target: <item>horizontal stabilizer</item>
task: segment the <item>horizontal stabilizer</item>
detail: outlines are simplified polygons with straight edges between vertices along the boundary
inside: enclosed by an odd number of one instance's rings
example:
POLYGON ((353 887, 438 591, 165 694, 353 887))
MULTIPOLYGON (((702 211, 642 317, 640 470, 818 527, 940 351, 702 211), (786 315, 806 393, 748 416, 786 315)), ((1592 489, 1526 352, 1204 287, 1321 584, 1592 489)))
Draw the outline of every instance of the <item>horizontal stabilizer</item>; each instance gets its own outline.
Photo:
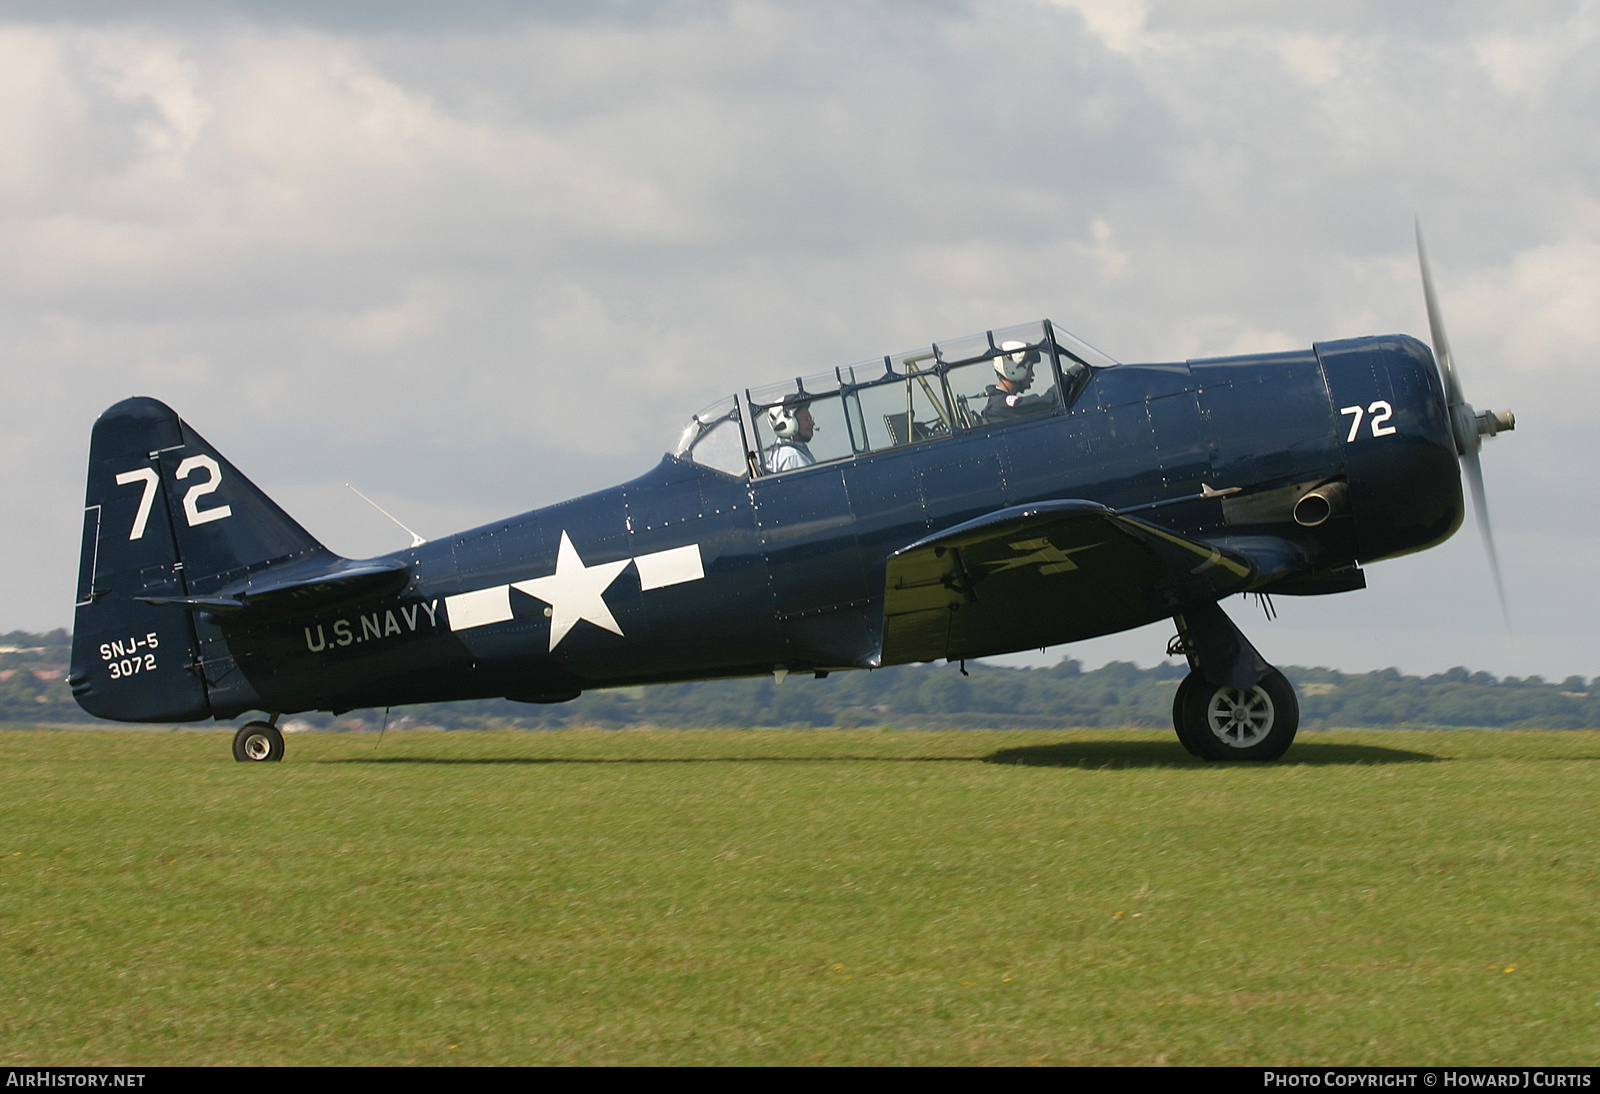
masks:
POLYGON ((272 613, 325 606, 359 598, 382 596, 398 591, 408 581, 408 568, 404 561, 380 559, 360 561, 337 559, 331 562, 324 558, 309 566, 301 564, 258 571, 237 586, 229 586, 205 596, 146 596, 135 598, 151 605, 177 605, 211 612, 230 613, 249 611, 272 613))
POLYGON ((999 510, 911 544, 890 556, 886 577, 883 664, 970 657, 997 649, 1026 649, 1128 629, 1175 614, 1185 603, 1210 602, 1248 587, 1258 574, 1258 563, 1244 553, 1191 538, 1144 519, 1119 514, 1098 502, 1068 499, 999 510))

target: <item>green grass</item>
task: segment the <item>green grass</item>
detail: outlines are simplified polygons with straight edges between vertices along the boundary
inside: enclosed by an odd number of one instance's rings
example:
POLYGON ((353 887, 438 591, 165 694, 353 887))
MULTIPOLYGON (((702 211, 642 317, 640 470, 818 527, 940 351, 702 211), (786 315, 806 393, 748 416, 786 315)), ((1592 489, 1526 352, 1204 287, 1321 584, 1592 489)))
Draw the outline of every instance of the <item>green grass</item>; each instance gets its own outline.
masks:
POLYGON ((1600 1055, 1599 733, 1314 732, 1274 766, 1218 766, 1192 762, 1166 733, 1130 732, 935 732, 795 731, 453 733, 293 736, 283 765, 235 765, 224 734, 0 732, 0 1061, 30 1064, 427 1063, 1590 1064, 1600 1055))

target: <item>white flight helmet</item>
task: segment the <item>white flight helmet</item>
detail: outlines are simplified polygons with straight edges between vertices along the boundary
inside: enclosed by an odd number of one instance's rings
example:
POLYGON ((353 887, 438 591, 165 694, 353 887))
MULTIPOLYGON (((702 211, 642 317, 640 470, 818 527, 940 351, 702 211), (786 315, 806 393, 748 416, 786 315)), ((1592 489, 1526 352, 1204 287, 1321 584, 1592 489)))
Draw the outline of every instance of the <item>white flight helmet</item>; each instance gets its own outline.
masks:
POLYGON ((1019 341, 1005 341, 999 347, 1007 353, 994 359, 993 366, 997 374, 1004 379, 1025 388, 1032 377, 1033 371, 1040 359, 1038 351, 1019 341))
POLYGON ((800 428, 797 418, 798 412, 807 408, 809 403, 792 397, 781 404, 769 407, 766 412, 769 423, 775 436, 780 439, 787 440, 796 437, 800 428))

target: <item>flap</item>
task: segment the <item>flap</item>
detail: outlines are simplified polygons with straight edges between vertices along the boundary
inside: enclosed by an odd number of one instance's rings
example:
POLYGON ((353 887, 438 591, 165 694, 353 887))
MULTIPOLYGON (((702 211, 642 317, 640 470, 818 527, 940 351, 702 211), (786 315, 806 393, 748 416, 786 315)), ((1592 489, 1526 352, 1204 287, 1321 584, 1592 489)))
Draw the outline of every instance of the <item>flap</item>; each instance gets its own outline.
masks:
POLYGON ((889 557, 886 577, 883 664, 970 657, 1079 640, 1135 627, 1177 614, 1184 603, 1211 602, 1248 587, 1258 574, 1257 562, 1238 551, 1193 539, 1140 518, 1119 514, 1098 502, 1062 499, 1000 510, 911 544, 889 557))

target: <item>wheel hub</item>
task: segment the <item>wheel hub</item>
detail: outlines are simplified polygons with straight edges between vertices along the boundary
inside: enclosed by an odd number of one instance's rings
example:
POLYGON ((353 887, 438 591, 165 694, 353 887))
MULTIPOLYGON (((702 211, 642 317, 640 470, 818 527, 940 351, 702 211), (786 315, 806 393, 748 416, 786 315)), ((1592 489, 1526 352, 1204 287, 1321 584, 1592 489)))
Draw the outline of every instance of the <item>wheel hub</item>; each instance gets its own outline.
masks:
POLYGON ((247 756, 253 761, 263 761, 269 756, 271 749, 271 743, 264 734, 254 733, 247 737, 244 743, 244 750, 247 756))
POLYGON ((1266 738, 1274 724, 1275 710, 1271 699, 1263 688, 1257 686, 1247 692, 1228 687, 1217 689, 1207 706, 1207 725, 1213 735, 1230 748, 1247 748, 1257 744, 1266 738))

